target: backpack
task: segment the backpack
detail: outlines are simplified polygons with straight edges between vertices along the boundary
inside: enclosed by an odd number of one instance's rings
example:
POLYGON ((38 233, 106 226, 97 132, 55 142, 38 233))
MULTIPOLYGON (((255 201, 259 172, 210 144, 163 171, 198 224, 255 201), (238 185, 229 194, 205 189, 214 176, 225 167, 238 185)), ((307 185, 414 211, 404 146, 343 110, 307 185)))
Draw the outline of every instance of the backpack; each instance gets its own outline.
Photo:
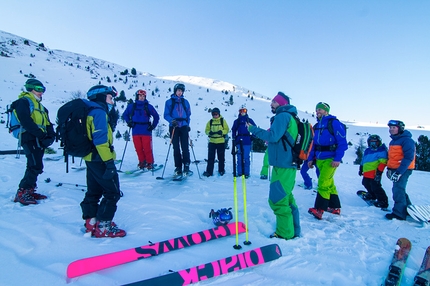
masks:
POLYGON ((57 118, 56 139, 60 142, 60 146, 64 148, 64 155, 67 159, 68 154, 75 157, 83 157, 89 154, 94 149, 94 145, 88 136, 86 125, 88 113, 93 109, 98 107, 90 107, 81 99, 75 99, 66 103, 60 107, 57 113, 57 118))
MULTIPOLYGON (((170 115, 171 117, 176 103, 176 100, 173 98, 171 98, 172 101, 170 113, 170 115)), ((184 98, 181 98, 180 100, 182 105, 185 112, 186 114, 187 112, 187 110, 184 98)))
MULTIPOLYGON (((347 126, 338 119, 332 118, 331 117, 328 121, 327 125, 327 129, 333 137, 335 135, 334 132, 333 126, 333 122, 334 120, 339 121, 340 125, 344 128, 345 132, 345 136, 347 131, 347 126)), ((314 125, 314 130, 317 130, 322 128, 316 128, 316 126, 317 124, 314 125)))
MULTIPOLYGON (((131 121, 134 115, 135 111, 137 107, 136 101, 135 103, 134 101, 133 106, 131 112, 129 116, 129 121, 131 121)), ((144 109, 143 107, 145 114, 146 112, 147 117, 150 118, 152 116, 150 112, 148 107, 148 103, 146 103, 148 102, 144 103, 144 109)))
POLYGON ((303 162, 303 161, 307 160, 313 144, 313 140, 314 132, 312 126, 308 121, 302 122, 297 115, 289 112, 295 120, 297 124, 298 128, 298 134, 296 139, 293 145, 287 138, 285 134, 281 137, 285 152, 287 149, 285 143, 286 141, 291 148, 293 157, 293 163, 296 163, 299 167, 303 162))
MULTIPOLYGON (((225 149, 229 149, 229 147, 228 143, 230 138, 228 134, 224 135, 224 141, 225 139, 224 145, 225 143, 225 149)), ((224 124, 223 126, 224 121, 222 117, 221 116, 220 121, 221 125, 224 130, 224 124)), ((213 123, 213 119, 210 119, 210 130, 211 128, 213 123)))
MULTIPOLYGON (((5 126, 9 129, 9 133, 11 133, 16 139, 20 139, 21 138, 21 134, 26 131, 21 125, 19 120, 16 114, 15 107, 16 102, 21 99, 19 99, 14 101, 6 111, 8 115, 7 125, 5 126)), ((33 112, 34 108, 34 104, 29 98, 25 97, 28 101, 30 106, 30 114, 33 112)))

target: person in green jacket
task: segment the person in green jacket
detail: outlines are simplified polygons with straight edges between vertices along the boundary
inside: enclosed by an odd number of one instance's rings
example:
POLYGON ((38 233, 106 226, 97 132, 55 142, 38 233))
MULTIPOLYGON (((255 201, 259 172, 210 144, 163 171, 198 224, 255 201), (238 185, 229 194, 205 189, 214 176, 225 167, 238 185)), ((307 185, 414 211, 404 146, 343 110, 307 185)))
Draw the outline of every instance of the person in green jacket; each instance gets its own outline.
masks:
POLYGON ((225 136, 229 131, 229 127, 226 121, 220 114, 219 108, 212 108, 212 119, 208 121, 206 125, 205 132, 209 137, 208 152, 208 159, 206 171, 202 174, 207 177, 213 176, 214 165, 215 161, 215 153, 217 154, 218 160, 218 171, 220 176, 223 176, 225 173, 225 136))
POLYGON ((269 130, 265 130, 247 123, 249 131, 257 137, 268 142, 268 153, 269 163, 273 168, 270 184, 269 198, 268 201, 271 208, 276 216, 276 231, 270 237, 289 239, 300 236, 300 230, 299 211, 292 192, 295 182, 297 166, 293 161, 292 150, 287 143, 285 149, 281 138, 285 135, 286 139, 293 143, 298 135, 298 127, 293 115, 297 115, 297 111, 296 107, 290 104, 290 98, 282 92, 278 92, 271 102, 271 108, 275 116, 274 120, 269 130))

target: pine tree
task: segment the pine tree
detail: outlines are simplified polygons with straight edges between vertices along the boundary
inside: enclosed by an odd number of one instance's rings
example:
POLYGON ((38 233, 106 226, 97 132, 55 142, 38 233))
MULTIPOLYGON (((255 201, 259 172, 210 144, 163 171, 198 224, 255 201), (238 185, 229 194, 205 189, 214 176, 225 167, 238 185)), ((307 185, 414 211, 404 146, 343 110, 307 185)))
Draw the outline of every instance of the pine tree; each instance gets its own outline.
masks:
POLYGON ((358 144, 356 148, 356 152, 354 153, 358 156, 357 157, 353 163, 356 165, 360 165, 363 157, 364 151, 366 149, 365 140, 361 137, 358 144))
POLYGON ((420 135, 416 144, 415 142, 416 150, 416 168, 417 170, 426 171, 430 171, 430 143, 428 137, 423 135, 420 135))

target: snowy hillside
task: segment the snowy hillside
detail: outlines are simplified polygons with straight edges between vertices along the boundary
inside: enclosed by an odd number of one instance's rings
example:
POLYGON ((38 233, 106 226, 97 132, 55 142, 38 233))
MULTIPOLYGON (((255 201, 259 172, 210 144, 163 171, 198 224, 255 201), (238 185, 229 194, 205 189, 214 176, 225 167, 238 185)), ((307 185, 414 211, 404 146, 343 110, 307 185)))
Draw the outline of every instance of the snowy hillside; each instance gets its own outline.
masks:
MULTIPOLYGON (((0 155, 0 177, 2 184, 0 195, 0 266, 2 270, 0 285, 27 285, 35 282, 39 285, 121 285, 209 262, 267 244, 278 243, 284 255, 276 261, 202 282, 199 285, 380 285, 386 275, 396 240, 400 237, 408 237, 413 244, 403 280, 404 285, 411 285, 425 250, 430 243, 428 226, 411 221, 389 221, 384 218, 385 212, 367 205, 356 196, 356 191, 362 188, 357 166, 352 163, 355 159, 355 145, 369 134, 378 133, 385 143, 389 142, 388 128, 384 124, 369 126, 346 122, 348 129, 348 141, 352 143, 335 177, 342 206, 342 216, 326 214, 320 222, 306 212, 313 205, 316 193, 296 186, 294 193, 300 212, 302 237, 288 241, 267 238, 275 229, 275 218, 267 202, 269 182, 258 179, 263 155, 255 152, 252 156, 251 177, 246 181, 248 222, 250 246, 243 246, 241 251, 233 249, 235 237, 225 238, 71 279, 66 279, 66 270, 69 263, 77 259, 137 247, 214 227, 208 216, 210 210, 233 206, 232 159, 227 149, 226 176, 199 179, 198 172, 202 173, 206 167, 204 163, 191 167, 195 174, 185 182, 159 181, 149 173, 136 176, 120 174, 120 184, 124 195, 119 202, 114 221, 127 232, 127 236, 120 239, 98 239, 87 237, 80 231, 83 225, 80 206, 85 190, 85 171, 70 170, 66 175, 63 161, 45 161, 44 173, 39 176, 38 191, 50 198, 37 205, 24 207, 12 202, 25 165, 25 155, 16 160, 15 155, 0 155)), ((49 43, 43 48, 37 43, 0 31, 0 94, 0 113, 18 96, 28 75, 32 74, 44 83, 47 88, 42 101, 49 110, 51 121, 55 121, 56 112, 62 104, 78 93, 85 94, 90 87, 99 83, 113 85, 129 99, 138 88, 147 89, 148 99, 161 115, 175 83, 182 82, 186 85, 185 97, 189 100, 192 108, 191 131, 196 159, 201 160, 207 157, 207 138, 204 134, 205 125, 211 117, 208 108, 218 107, 230 127, 241 106, 247 107, 251 118, 261 127, 268 128, 271 114, 269 104, 273 95, 254 94, 251 87, 241 87, 216 79, 199 78, 190 76, 157 76, 138 70, 136 76, 130 75, 131 67, 124 67, 92 57, 59 50, 49 50, 49 43), (232 94, 234 105, 226 104, 232 94), (130 74, 121 75, 127 69, 130 74)), ((409 180, 407 190, 414 204, 430 204, 428 193, 430 173, 414 171, 409 180)), ((168 147, 168 139, 154 137, 154 154, 156 163, 164 164, 168 147)), ((0 130, 0 150, 15 150, 17 142, 2 124, 0 130)), ((136 168, 137 158, 131 141, 126 148, 122 171, 136 168)), ((297 106, 300 117, 315 122, 311 114, 316 103, 310 101, 309 106, 297 106)), ((430 136, 428 129, 405 127, 412 132, 415 141, 422 134, 430 136)), ((239 219, 243 221, 242 185, 238 179, 239 219)), ((126 142, 118 138, 115 143, 118 157, 122 156, 126 142)), ((384 175, 383 184, 392 205, 391 194, 391 183, 384 175)), ((173 158, 170 152, 165 175, 169 176, 173 171, 173 158)), ((122 133, 129 128, 121 121, 116 128, 122 133)), ((59 153, 45 157, 54 157, 62 154, 55 142, 53 146, 59 153)), ((120 103, 116 106, 122 114, 126 104, 120 103)), ((298 171, 295 184, 303 183, 298 171)), ((245 239, 245 234, 238 237, 241 244, 245 239)), ((311 169, 310 174, 316 180, 316 174, 311 169)), ((3 113, 1 119, 7 119, 3 113)))

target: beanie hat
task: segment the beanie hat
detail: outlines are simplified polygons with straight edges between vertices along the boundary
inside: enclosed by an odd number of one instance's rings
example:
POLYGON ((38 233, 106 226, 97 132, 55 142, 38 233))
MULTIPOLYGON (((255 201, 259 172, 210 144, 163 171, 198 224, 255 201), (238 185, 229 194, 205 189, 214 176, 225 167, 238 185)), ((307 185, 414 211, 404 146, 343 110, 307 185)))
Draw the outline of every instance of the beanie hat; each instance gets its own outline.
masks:
POLYGON ((281 106, 290 104, 290 98, 282 92, 278 92, 276 96, 272 100, 276 102, 281 106))
POLYGON ((323 102, 319 102, 316 106, 316 109, 322 109, 326 111, 328 113, 330 112, 330 108, 329 104, 323 102))
POLYGON ((32 78, 33 79, 28 79, 25 84, 26 91, 31 91, 36 87, 41 87, 45 89, 46 90, 42 82, 36 79, 32 78))

